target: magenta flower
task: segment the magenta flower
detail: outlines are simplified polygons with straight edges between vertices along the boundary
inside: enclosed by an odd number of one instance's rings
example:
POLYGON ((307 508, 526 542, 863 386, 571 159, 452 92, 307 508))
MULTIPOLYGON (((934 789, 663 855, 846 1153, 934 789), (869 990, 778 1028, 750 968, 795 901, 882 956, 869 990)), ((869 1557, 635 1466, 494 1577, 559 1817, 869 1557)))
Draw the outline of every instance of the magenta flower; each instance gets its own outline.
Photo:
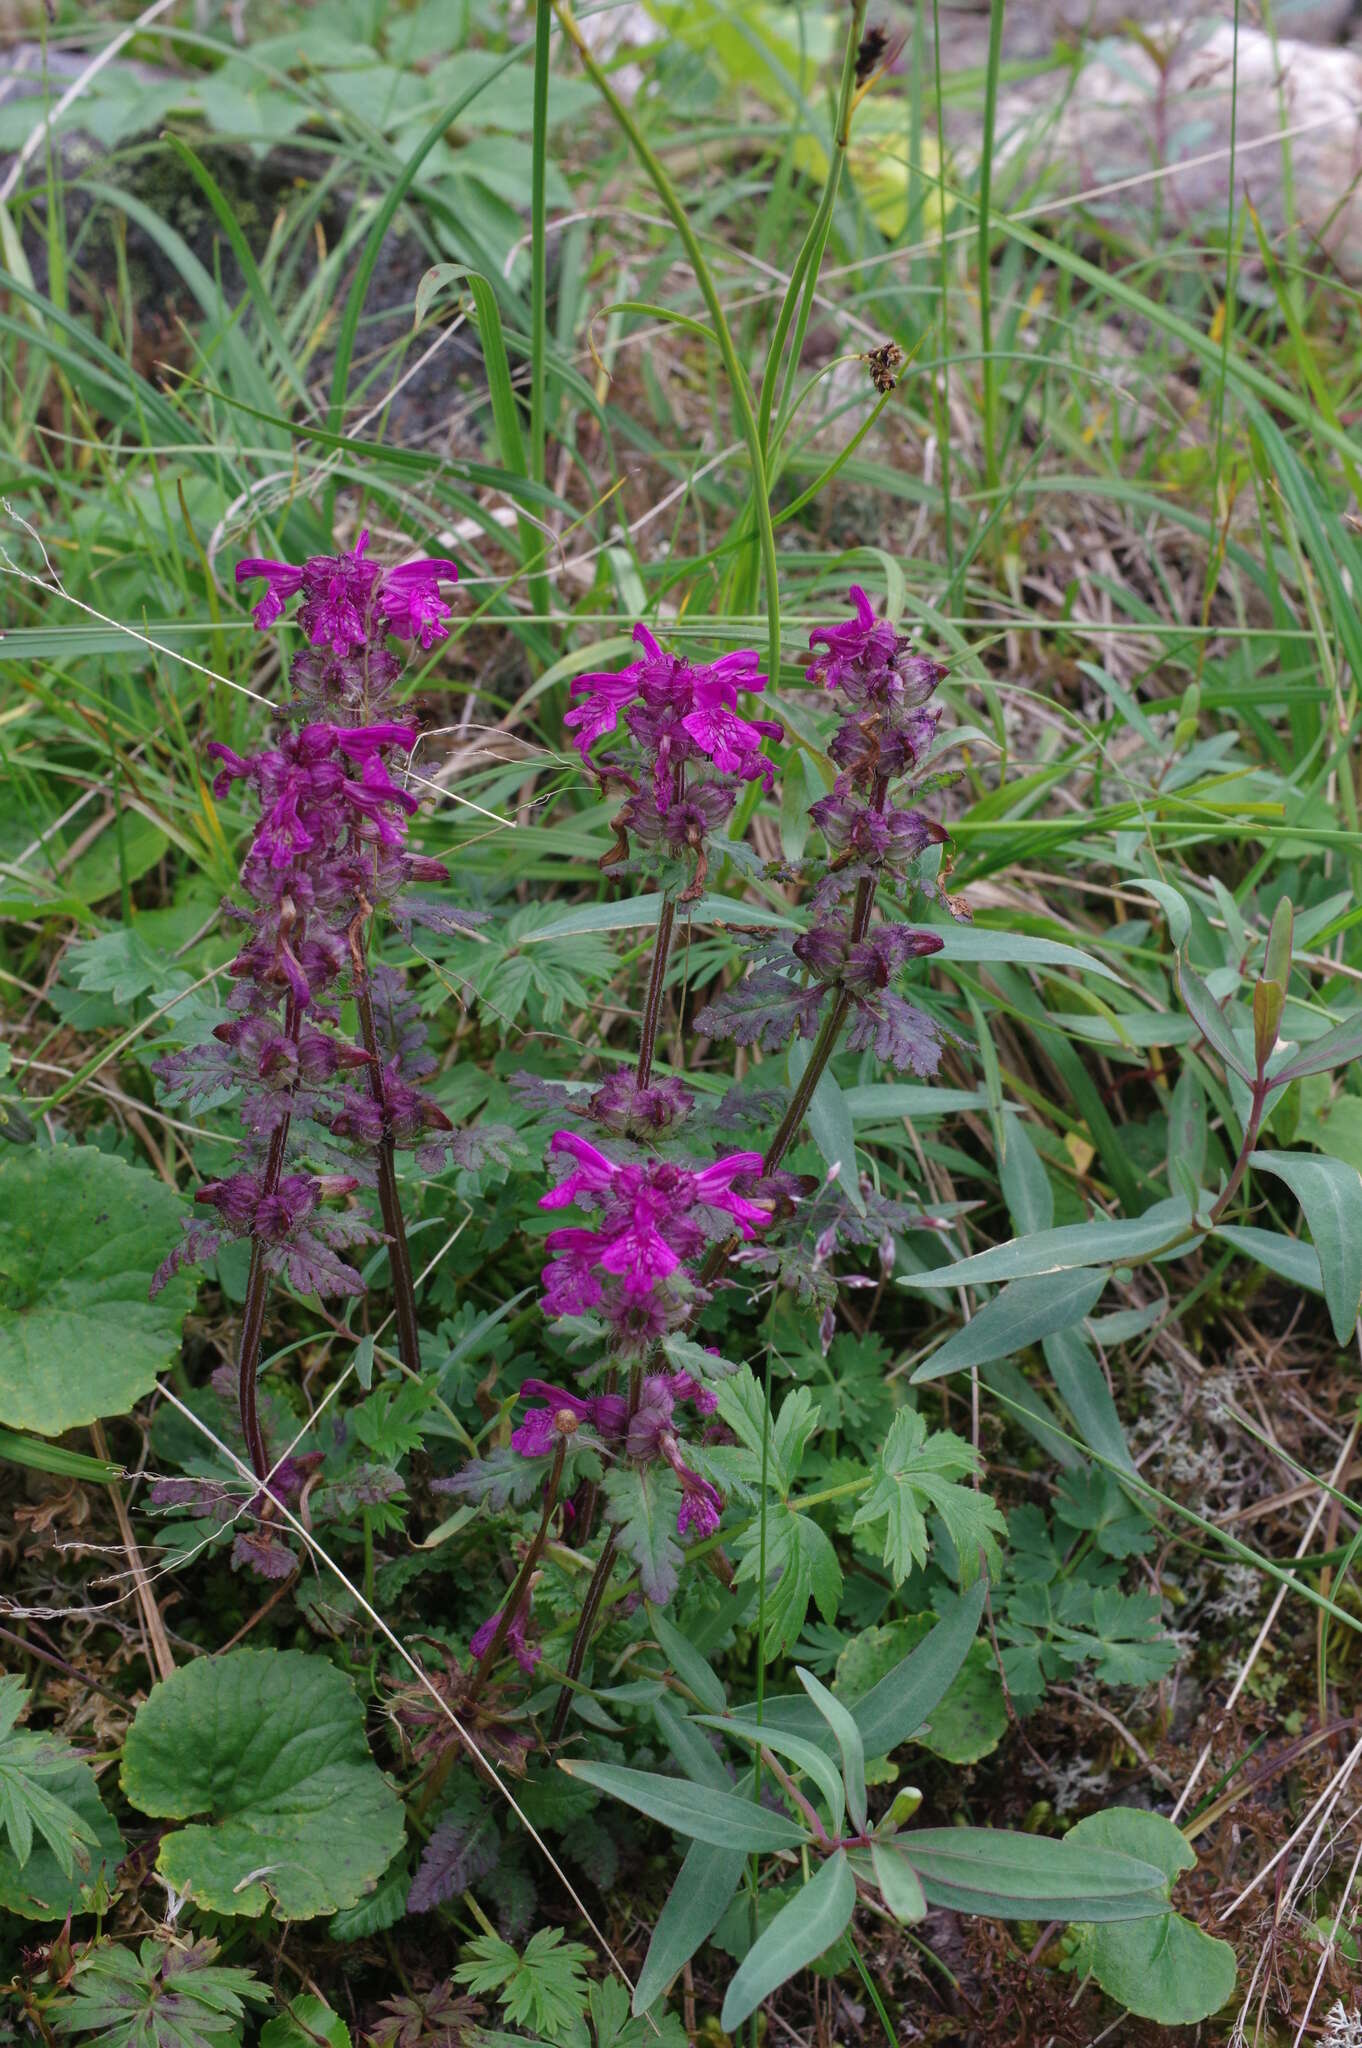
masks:
POLYGON ((688 762, 710 761, 720 774, 744 781, 761 780, 769 794, 774 766, 761 752, 762 739, 783 737, 783 729, 776 721, 743 719, 736 710, 739 690, 755 694, 764 690, 767 678, 756 669, 759 657, 754 650, 735 651, 708 665, 693 665, 680 656, 665 652, 641 622, 634 629, 634 639, 646 650, 643 656, 621 672, 591 672, 574 679, 572 694, 583 699, 566 713, 565 723, 585 761, 599 738, 617 731, 622 717, 633 740, 659 812, 679 793, 678 777, 688 762))
MULTIPOLYGON (((530 1606, 527 1600, 511 1623, 503 1639, 503 1648, 510 1649, 525 1675, 532 1675, 536 1668, 541 1654, 538 1646, 528 1642, 525 1631, 530 1606)), ((501 1617, 500 1608, 487 1618, 470 1639, 470 1652, 474 1659, 480 1659, 490 1647, 501 1617)))
POLYGON ((439 595, 439 581, 456 582, 458 572, 454 562, 443 558, 422 558, 388 571, 383 581, 379 596, 379 606, 386 628, 398 638, 415 640, 426 651, 447 637, 450 608, 439 595))
POLYGON ((535 1397, 548 1403, 547 1407, 530 1407, 511 1438, 512 1447, 523 1456, 545 1456, 555 1450, 557 1438, 585 1425, 604 1439, 622 1438, 628 1419, 628 1403, 623 1395, 578 1396, 532 1377, 522 1383, 518 1398, 535 1397), (571 1418, 573 1430, 566 1429, 564 1418, 571 1418))
POLYGON ((310 558, 301 568, 266 558, 247 558, 236 565, 237 584, 264 579, 267 589, 252 611, 257 627, 265 631, 281 617, 290 599, 302 592, 298 621, 313 648, 326 649, 338 659, 357 654, 387 631, 399 638, 416 639, 424 650, 446 637, 450 609, 439 596, 439 582, 457 580, 456 564, 444 558, 422 558, 387 571, 365 558, 369 535, 362 531, 354 549, 343 555, 310 558))

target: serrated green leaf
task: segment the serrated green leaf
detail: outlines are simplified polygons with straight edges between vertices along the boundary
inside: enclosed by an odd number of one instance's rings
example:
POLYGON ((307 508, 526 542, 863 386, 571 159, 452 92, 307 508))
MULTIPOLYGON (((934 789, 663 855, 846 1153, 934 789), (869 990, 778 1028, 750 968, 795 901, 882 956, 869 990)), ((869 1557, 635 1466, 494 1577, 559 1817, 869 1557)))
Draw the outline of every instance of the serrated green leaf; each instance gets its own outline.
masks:
POLYGON ((50 1437, 103 1416, 123 1414, 154 1385, 157 1373, 178 1356, 181 1325, 194 1294, 194 1281, 179 1274, 153 1302, 146 1293, 154 1270, 178 1238, 186 1204, 161 1180, 93 1147, 9 1150, 0 1164, 0 1422, 50 1437))
POLYGON ((607 1516, 615 1530, 620 1548, 638 1569, 640 1587, 646 1599, 660 1606, 670 1599, 676 1588, 683 1553, 677 1538, 677 1516, 682 1503, 681 1487, 669 1467, 659 1463, 643 1467, 617 1466, 606 1475, 603 1485, 607 1516))
POLYGON ((872 1464, 872 1485, 853 1517, 852 1528, 874 1528, 883 1523, 883 1562, 898 1585, 916 1565, 925 1564, 929 1548, 926 1511, 939 1515, 958 1553, 962 1584, 970 1584, 979 1573, 981 1552, 985 1563, 995 1570, 999 1559, 998 1538, 1005 1533, 1005 1520, 989 1496, 955 1482, 977 1469, 977 1457, 971 1446, 948 1430, 929 1434, 925 1417, 915 1409, 898 1411, 882 1449, 872 1464))
POLYGON ((764 1567, 766 1576, 765 1649, 769 1658, 791 1649, 802 1630, 811 1599, 826 1622, 835 1619, 844 1577, 833 1544, 811 1515, 798 1513, 783 1502, 768 1502, 765 1512, 765 1544, 763 1550, 761 1518, 756 1518, 737 1538, 739 1561, 736 1574, 737 1583, 759 1582, 764 1567))
POLYGON ((265 2024, 260 2033, 259 2048, 322 2048, 351 2048, 351 2033, 345 2021, 321 1998, 309 1993, 301 1993, 292 1999, 286 2009, 265 2024))
POLYGON ((120 1776, 124 1792, 134 1806, 156 1818, 179 1820, 206 1814, 210 1819, 164 1833, 156 1865, 175 1890, 191 1893, 198 1906, 224 1914, 258 1916, 273 1902, 283 1918, 303 1919, 353 1906, 371 1889, 403 1841, 402 1804, 369 1755, 362 1707, 349 1680, 325 1659, 300 1652, 242 1650, 187 1664, 153 1687, 128 1730, 120 1776))

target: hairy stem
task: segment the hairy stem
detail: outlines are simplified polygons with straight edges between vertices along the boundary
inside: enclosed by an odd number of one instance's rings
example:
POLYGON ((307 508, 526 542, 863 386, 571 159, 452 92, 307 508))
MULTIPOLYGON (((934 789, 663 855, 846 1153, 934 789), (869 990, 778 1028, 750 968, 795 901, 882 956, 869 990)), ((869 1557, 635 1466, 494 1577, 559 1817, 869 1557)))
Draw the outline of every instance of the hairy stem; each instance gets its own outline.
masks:
POLYGON ((570 1707, 573 1687, 580 1673, 602 1600, 618 1554, 617 1539, 613 1529, 606 1540, 584 1600, 582 1612, 570 1649, 565 1669, 567 1681, 557 1696, 548 1740, 553 1744, 561 1739, 570 1707))
POLYGON ((470 1705, 476 1699, 500 1655, 507 1636, 528 1595, 531 1578, 546 1543, 550 1521, 557 1499, 568 1439, 560 1435, 554 1459, 545 1488, 540 1524, 502 1608, 491 1639, 474 1670, 464 1697, 465 1704, 470 1705))
POLYGON ((387 1238, 400 1357, 409 1370, 419 1371, 421 1362, 413 1273, 395 1172, 395 1147, 382 1076, 382 1065, 373 1009, 372 992, 363 939, 362 912, 349 929, 353 985, 363 1047, 370 1061, 367 1070, 370 1093, 382 1116, 382 1130, 376 1150, 377 1185, 384 1230, 387 1238))
MULTIPOLYGON (((247 1452, 255 1477, 264 1484, 271 1470, 258 1411, 257 1382, 259 1356, 269 1285, 269 1273, 265 1265, 263 1240, 253 1237, 238 1353, 238 1387, 239 1411, 247 1452)), ((262 1181, 262 1197, 276 1194, 281 1178, 291 1117, 285 1113, 272 1134, 262 1181)), ((286 1008, 285 1027, 286 1036, 296 1044, 301 1026, 302 1011, 291 999, 286 1008)))
POLYGON ((640 1044, 636 1072, 637 1085, 641 1089, 649 1086, 660 1018, 665 978, 670 955, 675 918, 675 901, 669 894, 664 898, 658 920, 648 989, 641 1023, 640 1044))

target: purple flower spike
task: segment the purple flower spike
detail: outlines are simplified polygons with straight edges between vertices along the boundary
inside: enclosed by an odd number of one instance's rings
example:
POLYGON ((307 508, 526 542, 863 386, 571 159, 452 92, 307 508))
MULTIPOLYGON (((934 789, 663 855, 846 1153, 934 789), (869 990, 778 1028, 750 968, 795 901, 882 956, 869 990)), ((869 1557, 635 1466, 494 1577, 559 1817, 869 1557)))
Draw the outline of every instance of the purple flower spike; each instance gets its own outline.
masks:
POLYGON ((744 718, 737 710, 739 692, 760 693, 767 683, 754 650, 732 651, 710 664, 695 664, 665 650, 641 622, 633 632, 643 654, 622 671, 583 673, 571 686, 575 701, 564 720, 584 760, 605 779, 623 783, 633 793, 615 821, 618 845, 610 860, 623 858, 631 837, 644 849, 663 848, 674 858, 684 857, 694 866, 693 891, 698 894, 706 868, 705 840, 727 820, 742 784, 759 780, 769 794, 775 765, 760 752, 764 739, 781 739, 784 729, 774 720, 744 718), (593 763, 592 751, 600 740, 620 731, 625 746, 593 763))

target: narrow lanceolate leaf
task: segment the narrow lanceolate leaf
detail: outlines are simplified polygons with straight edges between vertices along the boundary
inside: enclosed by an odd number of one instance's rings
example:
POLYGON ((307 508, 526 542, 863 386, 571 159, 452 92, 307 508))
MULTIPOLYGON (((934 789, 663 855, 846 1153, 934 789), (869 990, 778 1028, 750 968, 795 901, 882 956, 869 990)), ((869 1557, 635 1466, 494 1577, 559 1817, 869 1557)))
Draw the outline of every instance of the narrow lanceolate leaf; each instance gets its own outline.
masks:
POLYGON ((975 1828, 912 1830, 895 1839, 919 1875, 928 1903, 960 1911, 1011 1919, 1107 1921, 1148 1917, 1168 1911, 1163 1874, 1154 1866, 1115 1851, 1079 1848, 1050 1838, 975 1828))
POLYGON ((1362 1057, 1362 1011, 1347 1018, 1333 1030, 1318 1038, 1271 1073, 1271 1085, 1274 1089, 1301 1078, 1328 1071, 1362 1057))
POLYGON ((856 1898, 855 1882, 844 1852, 839 1849, 825 1862, 807 1885, 779 1912, 753 1946, 728 1987, 721 2014, 721 2026, 731 2033, 776 1989, 819 1956, 839 1938, 851 1920, 856 1898))
POLYGON ((1341 1344, 1351 1339, 1362 1301, 1362 1174, 1342 1160, 1310 1154, 1256 1151, 1250 1155, 1250 1165, 1281 1178, 1297 1197, 1311 1232, 1323 1275, 1324 1293, 1336 1337, 1341 1344))
MULTIPOLYGON (((853 1711, 868 1758, 884 1757, 913 1735, 927 1720, 957 1677, 977 1633, 983 1613, 986 1589, 982 1580, 953 1602, 949 1613, 935 1624, 924 1640, 856 1702, 853 1711)), ((830 1734, 812 1702, 804 1694, 769 1697, 764 1703, 762 1725, 830 1746, 830 1734)), ((736 1709, 729 1721, 756 1724, 754 1707, 736 1709)))
POLYGON ((1318 1255, 1313 1246, 1302 1240, 1254 1226, 1222 1225, 1217 1226, 1214 1236, 1232 1245, 1248 1258, 1296 1286, 1323 1294, 1324 1283, 1318 1255))
POLYGON ((1106 1285, 1106 1270, 1085 1267, 1011 1282, 977 1311, 973 1318, 912 1374, 913 1384, 936 1379, 953 1372, 1007 1358, 1056 1331, 1070 1327, 1088 1315, 1106 1285))
POLYGON ((797 1675, 806 1692, 831 1730, 841 1755, 848 1811, 857 1831, 864 1832, 867 1818, 864 1744, 855 1720, 849 1709, 812 1674, 803 1668, 797 1668, 797 1675))
POLYGON ((721 1714, 727 1704, 724 1686, 704 1658, 679 1629, 658 1608, 650 1607, 648 1613, 649 1624, 671 1668, 688 1688, 699 1703, 711 1713, 721 1714))
POLYGON ((874 1876, 886 1906, 900 1923, 913 1924, 924 1918, 928 1909, 921 1882, 907 1857, 894 1844, 873 1842, 870 1851, 874 1876))
POLYGON ((745 1853, 739 1850, 720 1849, 698 1840, 692 1844, 656 1924, 634 1991, 633 2012, 641 2016, 667 1989, 674 1978, 718 1924, 738 1886, 747 1863, 745 1853))
POLYGON ((799 1846, 808 1840, 807 1831, 783 1814, 774 1812, 738 1796, 687 1781, 612 1765, 576 1760, 559 1764, 567 1774, 632 1807, 673 1830, 715 1847, 751 1851, 799 1846))
POLYGON ((1193 1234, 1190 1204, 1181 1197, 1162 1200, 1136 1218, 1115 1220, 1102 1217, 1080 1224, 1038 1231, 924 1273, 902 1276, 898 1284, 917 1289, 950 1288, 965 1284, 992 1283, 1086 1267, 1115 1264, 1148 1256, 1193 1234))
POLYGON ((755 1748, 764 1747, 811 1778, 826 1799, 834 1833, 841 1833, 845 1813, 846 1792, 841 1776, 825 1751, 812 1741, 768 1725, 725 1715, 704 1717, 704 1725, 755 1748))
POLYGON ((1178 983, 1184 1005, 1206 1041, 1220 1056, 1227 1066, 1246 1080, 1253 1080, 1252 1066, 1209 988, 1184 959, 1178 956, 1178 983))

